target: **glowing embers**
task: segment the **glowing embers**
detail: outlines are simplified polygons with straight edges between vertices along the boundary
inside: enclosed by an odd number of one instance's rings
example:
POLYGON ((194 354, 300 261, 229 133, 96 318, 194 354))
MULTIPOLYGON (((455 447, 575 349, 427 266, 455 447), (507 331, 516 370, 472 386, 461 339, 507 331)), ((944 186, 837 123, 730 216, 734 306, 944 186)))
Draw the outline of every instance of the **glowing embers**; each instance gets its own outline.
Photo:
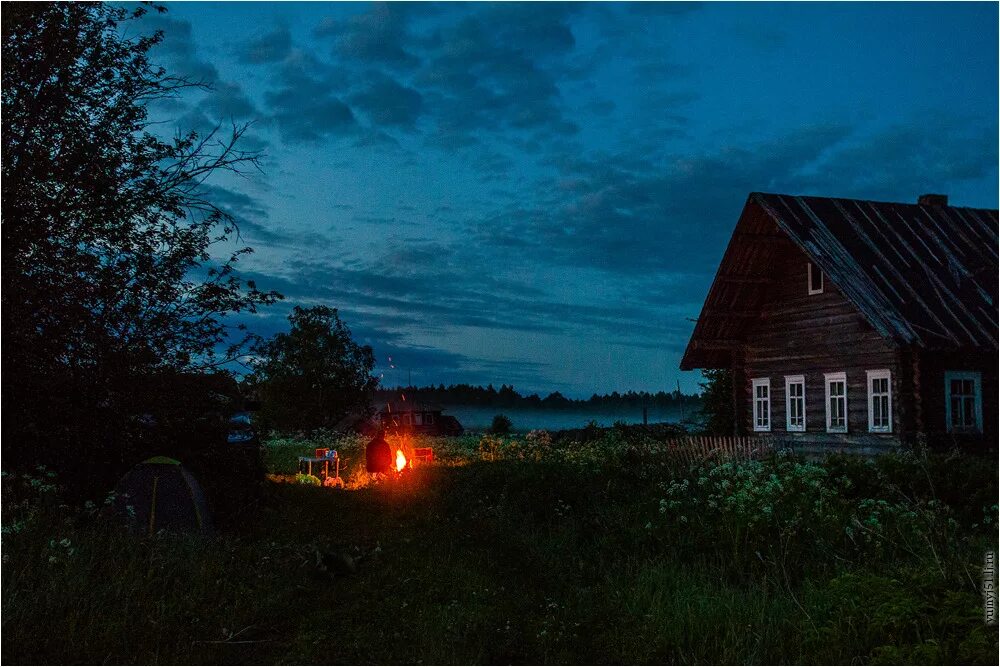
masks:
POLYGON ((394 472, 399 473, 412 466, 411 459, 406 453, 413 451, 405 437, 395 436, 391 438, 396 444, 390 445, 385 436, 380 433, 368 443, 366 450, 366 471, 373 474, 394 472))

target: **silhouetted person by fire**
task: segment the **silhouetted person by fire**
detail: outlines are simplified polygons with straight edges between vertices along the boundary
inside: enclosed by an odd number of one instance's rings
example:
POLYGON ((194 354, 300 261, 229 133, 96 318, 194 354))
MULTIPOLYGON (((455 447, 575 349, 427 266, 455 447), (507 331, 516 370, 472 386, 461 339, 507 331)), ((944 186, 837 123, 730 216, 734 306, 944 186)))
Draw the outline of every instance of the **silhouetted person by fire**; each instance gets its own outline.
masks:
POLYGON ((393 456, 391 448, 389 444, 384 437, 384 429, 379 429, 375 436, 368 444, 366 448, 366 468, 369 473, 387 473, 393 468, 393 456))

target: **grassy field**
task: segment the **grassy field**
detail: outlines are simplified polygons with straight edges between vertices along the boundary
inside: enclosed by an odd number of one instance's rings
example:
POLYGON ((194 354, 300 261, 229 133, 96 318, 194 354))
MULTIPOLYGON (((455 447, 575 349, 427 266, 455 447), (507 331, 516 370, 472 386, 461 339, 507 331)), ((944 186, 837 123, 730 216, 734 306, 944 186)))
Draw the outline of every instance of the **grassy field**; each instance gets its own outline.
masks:
POLYGON ((360 442, 273 440, 267 449, 270 472, 292 479, 297 455, 333 443, 349 460, 344 490, 270 481, 260 502, 249 506, 210 541, 164 535, 145 540, 128 537, 102 520, 99 507, 60 507, 56 481, 43 473, 4 477, 3 662, 122 663, 852 663, 892 662, 996 664, 997 631, 984 625, 979 581, 984 549, 996 549, 996 462, 964 457, 889 456, 875 463, 836 458, 818 465, 786 458, 740 464, 714 464, 682 469, 666 464, 653 443, 608 431, 588 442, 552 443, 542 434, 512 439, 454 438, 415 443, 434 446, 437 462, 379 481, 362 473, 360 442))

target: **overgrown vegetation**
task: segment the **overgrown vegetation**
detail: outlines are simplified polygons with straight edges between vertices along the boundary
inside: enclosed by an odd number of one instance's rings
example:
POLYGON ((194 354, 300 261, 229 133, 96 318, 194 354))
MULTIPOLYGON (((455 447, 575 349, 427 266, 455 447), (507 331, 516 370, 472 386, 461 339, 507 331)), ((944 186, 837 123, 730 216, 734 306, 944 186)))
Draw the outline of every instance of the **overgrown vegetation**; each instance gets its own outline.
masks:
POLYGON ((4 457, 6 466, 73 460, 78 480, 112 480, 147 452, 151 440, 169 444, 179 432, 202 445, 208 438, 197 418, 213 411, 225 380, 207 374, 243 352, 250 336, 226 316, 255 310, 279 297, 237 277, 235 266, 250 249, 240 244, 233 217, 214 204, 208 180, 214 175, 257 169, 258 154, 239 150, 245 126, 199 135, 192 132, 165 139, 159 135, 146 107, 202 85, 172 76, 149 60, 149 51, 162 40, 162 34, 136 34, 135 20, 156 7, 54 2, 16 4, 5 8, 3 26, 2 248, 4 457))
POLYGON ((408 444, 434 447, 436 462, 382 480, 362 479, 363 439, 326 436, 269 442, 267 463, 272 473, 294 478, 296 458, 318 447, 335 447, 346 459, 346 491, 291 483, 270 483, 263 503, 210 542, 163 535, 143 541, 127 537, 100 518, 99 504, 73 509, 60 505, 54 477, 4 478, 3 661, 430 663, 996 663, 997 631, 983 624, 979 580, 984 550, 996 548, 996 462, 960 455, 889 455, 874 461, 836 457, 817 463, 780 455, 760 462, 655 463, 655 442, 622 428, 566 439, 537 431, 521 437, 422 438, 408 444))

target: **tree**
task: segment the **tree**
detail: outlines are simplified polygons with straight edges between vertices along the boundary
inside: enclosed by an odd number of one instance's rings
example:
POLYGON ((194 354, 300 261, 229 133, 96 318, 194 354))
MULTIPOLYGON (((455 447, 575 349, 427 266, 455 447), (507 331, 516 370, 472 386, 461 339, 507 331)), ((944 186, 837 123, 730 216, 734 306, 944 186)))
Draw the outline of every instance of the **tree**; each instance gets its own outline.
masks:
POLYGON ((511 419, 502 414, 498 414, 493 417, 489 431, 489 433, 496 435, 505 435, 509 434, 513 425, 511 419))
POLYGON ((701 414, 704 420, 706 430, 710 433, 716 435, 733 435, 735 430, 735 417, 733 405, 733 384, 731 371, 727 369, 708 369, 701 371, 706 381, 699 384, 702 390, 702 405, 701 414))
POLYGON ((212 252, 236 230, 232 219, 207 199, 202 183, 214 173, 255 167, 257 156, 235 148, 246 127, 235 127, 223 138, 218 130, 203 137, 191 132, 166 141, 153 134, 146 104, 198 85, 172 76, 149 62, 148 53, 163 35, 127 36, 132 22, 149 10, 87 3, 15 3, 3 10, 2 91, 3 115, 2 166, 3 397, 5 442, 18 443, 17 451, 5 446, 5 453, 33 455, 42 449, 55 455, 68 448, 88 461, 105 462, 110 450, 128 464, 138 422, 170 401, 158 378, 206 372, 237 356, 250 339, 226 323, 228 315, 272 302, 280 296, 237 278, 233 265, 251 249, 239 246, 217 258, 212 252))
POLYGON ((375 364, 372 347, 358 345, 352 338, 348 327, 339 317, 338 310, 323 306, 304 308, 296 306, 288 319, 291 325, 289 333, 280 333, 258 346, 253 381, 257 386, 262 405, 262 416, 265 424, 275 429, 312 431, 324 427, 332 427, 350 413, 369 413, 378 379, 371 374, 375 364))

